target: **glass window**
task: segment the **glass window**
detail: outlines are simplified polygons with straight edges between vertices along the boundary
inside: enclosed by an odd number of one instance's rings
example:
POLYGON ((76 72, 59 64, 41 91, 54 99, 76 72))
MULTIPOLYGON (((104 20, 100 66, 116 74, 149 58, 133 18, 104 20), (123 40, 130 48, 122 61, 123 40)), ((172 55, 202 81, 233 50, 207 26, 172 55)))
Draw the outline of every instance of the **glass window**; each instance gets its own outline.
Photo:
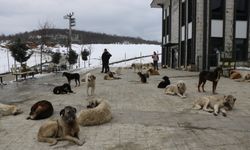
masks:
POLYGON ((223 38, 218 38, 212 37, 210 38, 209 49, 209 55, 208 53, 209 57, 208 55, 209 61, 208 59, 209 63, 209 66, 217 66, 218 64, 217 59, 218 61, 217 54, 218 53, 220 53, 225 50, 223 49, 224 45, 224 41, 223 38))
POLYGON ((181 22, 182 26, 184 26, 186 21, 185 22, 186 18, 186 14, 185 10, 186 4, 185 6, 186 2, 183 2, 182 5, 182 17, 181 15, 182 20, 181 18, 182 24, 181 22))
POLYGON ((211 19, 223 19, 224 17, 223 18, 224 14, 225 2, 224 0, 212 0, 210 1, 211 13, 211 19))
POLYGON ((236 14, 236 20, 247 20, 248 6, 248 0, 235 0, 236 14))
POLYGON ((193 0, 188 0, 188 22, 192 22, 193 16, 192 12, 193 12, 192 8, 193 10, 193 0))
POLYGON ((235 39, 235 48, 236 60, 239 61, 246 61, 248 57, 247 39, 235 39))

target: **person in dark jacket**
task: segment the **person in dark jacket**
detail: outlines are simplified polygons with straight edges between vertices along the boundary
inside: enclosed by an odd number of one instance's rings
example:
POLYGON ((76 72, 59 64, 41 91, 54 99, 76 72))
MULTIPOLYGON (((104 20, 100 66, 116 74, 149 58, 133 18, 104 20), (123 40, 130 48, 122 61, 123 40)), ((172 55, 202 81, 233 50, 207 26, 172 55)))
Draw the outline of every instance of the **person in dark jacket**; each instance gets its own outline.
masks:
POLYGON ((105 48, 103 53, 102 56, 102 69, 101 73, 103 73, 103 70, 106 74, 109 70, 109 60, 112 55, 108 52, 106 48, 105 48))

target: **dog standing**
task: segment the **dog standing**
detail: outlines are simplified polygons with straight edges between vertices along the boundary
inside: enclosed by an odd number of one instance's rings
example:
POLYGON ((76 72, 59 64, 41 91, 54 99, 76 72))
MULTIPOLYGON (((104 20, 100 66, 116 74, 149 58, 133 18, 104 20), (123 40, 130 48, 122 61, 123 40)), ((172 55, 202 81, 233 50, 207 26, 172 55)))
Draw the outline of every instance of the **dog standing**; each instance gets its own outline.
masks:
POLYGON ((162 79, 165 81, 161 81, 158 85, 158 88, 166 88, 166 86, 170 85, 170 81, 168 76, 164 76, 162 79))
POLYGON ((78 82, 78 86, 80 86, 80 74, 78 73, 73 73, 63 72, 62 76, 65 76, 67 79, 70 86, 70 84, 71 80, 75 80, 76 85, 74 86, 77 86, 77 82, 78 82))
POLYGON ((57 86, 53 89, 53 93, 56 94, 62 94, 73 93, 73 90, 72 92, 70 84, 66 83, 61 86, 57 86))
POLYGON ((91 94, 93 97, 95 90, 95 83, 96 77, 90 73, 89 73, 87 74, 86 75, 86 79, 85 80, 87 84, 87 96, 89 96, 89 88, 91 88, 91 94))
POLYGON ((49 101, 43 100, 41 101, 39 101, 36 103, 31 107, 31 111, 29 115, 30 116, 26 118, 28 119, 35 120, 44 119, 49 117, 53 114, 54 110, 52 105, 49 101))
POLYGON ((217 67, 213 72, 208 71, 204 71, 200 72, 199 77, 198 90, 200 93, 200 86, 202 86, 203 93, 204 91, 205 93, 204 86, 207 80, 212 81, 213 83, 213 85, 212 90, 214 95, 215 93, 215 89, 216 91, 217 84, 223 71, 221 67, 217 67))
POLYGON ((46 142, 51 144, 51 146, 57 144, 58 141, 65 140, 75 143, 80 146, 84 144, 84 141, 80 141, 79 136, 79 132, 80 130, 79 125, 77 121, 76 114, 76 108, 70 106, 66 106, 65 108, 60 111, 60 114, 61 118, 55 121, 50 120, 43 124, 40 128, 37 136, 39 142, 46 142))

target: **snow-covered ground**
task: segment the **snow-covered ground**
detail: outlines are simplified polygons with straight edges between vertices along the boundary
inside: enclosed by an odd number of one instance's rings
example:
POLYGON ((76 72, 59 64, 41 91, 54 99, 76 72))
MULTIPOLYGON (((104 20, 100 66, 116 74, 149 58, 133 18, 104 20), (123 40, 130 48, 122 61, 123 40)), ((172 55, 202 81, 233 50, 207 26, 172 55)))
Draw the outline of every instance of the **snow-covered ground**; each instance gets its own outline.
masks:
MULTIPOLYGON (((90 61, 86 61, 86 69, 93 68, 101 66, 101 56, 103 52, 104 48, 105 48, 113 55, 110 59, 110 63, 113 62, 125 59, 142 56, 147 55, 152 55, 154 50, 155 51, 159 53, 161 53, 161 49, 160 45, 137 44, 100 44, 82 45, 73 44, 72 49, 76 51, 79 55, 78 59, 78 63, 72 68, 83 68, 84 66, 84 61, 82 61, 80 53, 85 49, 91 50, 91 54, 90 61), (90 62, 90 65, 87 63, 90 62)), ((4 73, 10 71, 10 69, 14 64, 14 60, 11 55, 9 51, 7 49, 0 47, 0 73, 4 73)), ((146 57, 148 58, 137 59, 139 60, 133 60, 128 62, 124 62, 119 64, 115 64, 114 66, 127 66, 133 63, 134 62, 141 62, 143 63, 152 62, 152 58, 150 57, 146 57)), ((40 54, 38 53, 34 53, 31 58, 27 61, 27 65, 30 66, 36 65, 40 63, 40 54)), ((61 47, 57 46, 59 47, 49 48, 53 51, 61 51, 59 52, 64 53, 68 52, 66 47, 61 47)), ((47 55, 43 56, 44 61, 49 61, 52 59, 47 55)), ((16 65, 19 65, 18 61, 16 65)))

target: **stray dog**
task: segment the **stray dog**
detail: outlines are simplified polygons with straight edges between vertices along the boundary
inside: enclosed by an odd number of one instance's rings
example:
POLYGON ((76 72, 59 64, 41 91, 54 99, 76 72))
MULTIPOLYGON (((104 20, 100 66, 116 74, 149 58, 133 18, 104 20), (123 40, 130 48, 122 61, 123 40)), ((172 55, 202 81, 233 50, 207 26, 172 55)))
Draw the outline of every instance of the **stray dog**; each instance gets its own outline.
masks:
POLYGON ((212 81, 213 83, 213 85, 212 90, 215 95, 215 89, 216 91, 217 84, 220 78, 220 76, 223 71, 221 67, 217 67, 213 72, 208 71, 204 71, 200 72, 199 77, 198 90, 200 93, 200 86, 202 86, 203 93, 204 91, 205 93, 204 86, 207 80, 212 81))
POLYGON ((114 73, 109 71, 104 77, 104 80, 108 80, 121 79, 120 77, 116 77, 115 78, 114 73))
POLYGON ((78 86, 80 86, 80 74, 78 73, 73 73, 63 72, 62 76, 65 76, 67 78, 69 85, 72 79, 73 80, 74 79, 77 87, 77 83, 78 81, 78 86))
POLYGON ((142 70, 142 66, 144 66, 140 63, 132 63, 131 67, 135 70, 133 71, 136 72, 136 70, 141 71, 142 70))
POLYGON ((0 116, 17 115, 20 114, 23 112, 21 109, 14 105, 9 105, 0 103, 0 116))
POLYGON ((146 71, 151 75, 160 75, 160 73, 158 71, 151 68, 146 71))
POLYGON ((186 85, 184 81, 178 81, 176 85, 174 85, 172 84, 167 86, 165 90, 165 93, 171 95, 177 95, 181 97, 181 98, 185 98, 186 96, 184 94, 186 90, 186 85))
POLYGON ((158 85, 158 88, 166 88, 166 86, 170 85, 170 81, 168 76, 164 76, 162 79, 165 81, 161 81, 158 85))
POLYGON ((31 111, 29 115, 30 116, 25 119, 28 119, 35 120, 44 119, 49 117, 53 114, 54 110, 52 105, 49 101, 43 100, 41 101, 39 101, 36 103, 31 107, 31 111))
POLYGON ((228 78, 233 79, 238 79, 242 78, 242 75, 240 74, 241 73, 236 70, 231 70, 230 73, 230 77, 228 78))
POLYGON ((138 72, 137 74, 138 74, 140 78, 142 83, 147 83, 147 78, 149 78, 149 74, 147 73, 138 72))
POLYGON ((232 110, 235 102, 236 101, 236 97, 235 99, 232 95, 223 96, 219 96, 217 95, 215 96, 205 96, 197 99, 194 103, 193 108, 196 109, 203 109, 205 111, 210 112, 214 112, 214 115, 216 115, 216 117, 221 110, 223 116, 226 116, 226 111, 228 110, 232 110))
POLYGON ((87 74, 86 75, 86 79, 85 80, 87 84, 87 94, 89 97, 89 88, 91 88, 91 95, 94 95, 95 89, 95 83, 96 77, 90 73, 89 73, 87 74))
POLYGON ((79 125, 76 118, 76 108, 70 106, 66 106, 65 108, 60 111, 60 119, 56 120, 52 120, 48 121, 41 126, 38 133, 37 137, 39 142, 46 142, 51 144, 51 146, 57 144, 58 141, 65 140, 72 142, 80 146, 84 144, 84 141, 80 141, 79 138, 79 132, 80 130, 79 125))
POLYGON ((82 111, 79 113, 78 120, 79 124, 83 126, 98 125, 108 122, 112 119, 111 109, 109 105, 106 101, 103 100, 99 101, 95 100, 93 103, 93 107, 89 109, 80 110, 82 111))
POLYGON ((56 94, 62 94, 73 93, 73 90, 72 92, 70 84, 66 83, 61 86, 57 86, 53 89, 53 93, 56 94))

